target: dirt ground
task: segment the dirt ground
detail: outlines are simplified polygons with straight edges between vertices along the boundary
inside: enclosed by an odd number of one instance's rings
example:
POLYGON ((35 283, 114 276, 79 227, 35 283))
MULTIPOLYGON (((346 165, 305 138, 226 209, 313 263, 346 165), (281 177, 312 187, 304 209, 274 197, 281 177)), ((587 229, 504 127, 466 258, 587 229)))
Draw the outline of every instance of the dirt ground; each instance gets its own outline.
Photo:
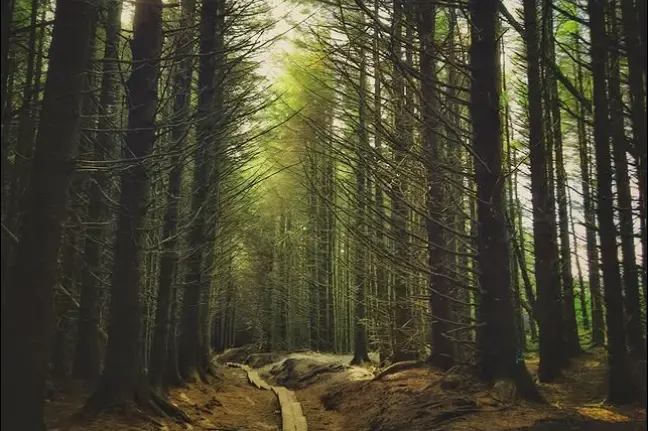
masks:
MULTIPOLYGON (((605 383, 604 352, 599 350, 587 353, 575 361, 559 384, 538 384, 547 404, 532 404, 518 401, 500 402, 492 390, 466 374, 441 373, 435 370, 422 368, 406 370, 390 375, 379 381, 360 380, 355 382, 337 383, 321 382, 296 392, 312 431, 354 430, 409 431, 451 430, 456 431, 528 430, 539 431, 584 430, 599 431, 637 431, 646 429, 646 410, 640 406, 618 408, 604 405, 605 383)), ((527 364, 533 373, 537 368, 537 359, 531 359, 527 364)))
POLYGON ((220 377, 212 385, 200 384, 190 384, 183 388, 173 389, 170 393, 171 402, 182 409, 192 420, 192 424, 180 424, 168 419, 154 418, 142 415, 105 414, 90 422, 69 421, 82 406, 89 393, 89 388, 78 385, 59 388, 58 394, 46 406, 47 430, 110 431, 122 430, 127 431, 153 430, 160 431, 194 430, 243 431, 276 431, 281 429, 281 418, 275 396, 271 392, 258 390, 249 384, 245 372, 238 369, 223 367, 220 377))
MULTIPOLYGON (((365 368, 348 366, 351 357, 307 352, 260 354, 248 351, 228 352, 220 358, 220 362, 248 362, 268 383, 292 388, 302 406, 310 431, 493 431, 497 430, 520 431, 637 431, 646 429, 646 409, 639 405, 620 408, 604 405, 605 383, 604 351, 594 350, 577 359, 559 384, 538 384, 546 404, 532 404, 513 399, 502 401, 495 391, 465 373, 457 372, 444 373, 428 368, 413 368, 391 374, 374 381, 376 370, 371 366, 365 368)), ((269 391, 260 390, 250 385, 243 370, 222 365, 222 376, 211 385, 197 384, 173 390, 170 395, 171 401, 186 412, 192 420, 191 425, 142 416, 105 415, 91 423, 77 424, 75 428, 89 431, 136 430, 240 430, 265 431, 281 429, 281 416, 275 396, 269 391)), ((64 429, 70 416, 81 407, 89 389, 67 381, 59 386, 57 393, 47 406, 48 430, 64 429)), ((537 368, 537 359, 529 358, 526 363, 533 373, 537 368)))

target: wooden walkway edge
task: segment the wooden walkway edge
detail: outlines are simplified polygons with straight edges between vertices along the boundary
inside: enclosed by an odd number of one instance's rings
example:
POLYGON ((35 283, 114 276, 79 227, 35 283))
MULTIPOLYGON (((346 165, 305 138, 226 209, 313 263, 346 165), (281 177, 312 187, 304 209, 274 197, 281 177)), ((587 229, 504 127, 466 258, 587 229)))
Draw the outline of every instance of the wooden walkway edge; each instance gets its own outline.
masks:
POLYGON ((226 366, 238 368, 246 371, 249 383, 259 389, 264 390, 271 390, 277 398, 280 407, 282 420, 282 431, 308 431, 308 426, 302 408, 293 391, 281 386, 271 386, 262 379, 259 374, 248 366, 243 364, 228 362, 226 366))

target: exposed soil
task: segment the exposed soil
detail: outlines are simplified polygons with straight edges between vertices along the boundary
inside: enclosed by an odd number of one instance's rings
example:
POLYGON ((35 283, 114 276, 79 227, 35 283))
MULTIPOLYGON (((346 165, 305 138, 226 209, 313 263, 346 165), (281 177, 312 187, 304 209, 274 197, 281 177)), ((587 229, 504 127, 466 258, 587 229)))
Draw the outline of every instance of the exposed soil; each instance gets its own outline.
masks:
MULTIPOLYGON (((561 383, 538 385, 548 404, 531 404, 510 399, 502 401, 495 388, 489 388, 466 373, 455 372, 444 373, 428 368, 417 368, 400 371, 378 380, 363 379, 353 382, 331 379, 314 384, 296 392, 309 422, 309 430, 352 430, 410 431, 453 430, 459 431, 490 430, 548 431, 572 430, 633 431, 646 429, 646 410, 640 406, 618 408, 603 405, 605 390, 605 374, 604 353, 598 349, 577 359, 561 383)), ((533 372, 537 367, 537 360, 529 360, 529 367, 533 372)))
POLYGON ((192 424, 180 424, 167 419, 153 418, 138 414, 118 412, 102 415, 89 423, 71 422, 70 418, 81 408, 89 393, 89 388, 76 384, 61 385, 59 391, 47 405, 46 412, 48 430, 64 429, 72 424, 71 429, 89 431, 105 431, 122 430, 126 431, 145 430, 165 430, 172 431, 194 429, 192 430, 247 431, 276 431, 281 429, 281 418, 275 395, 271 392, 258 390, 249 384, 246 374, 243 370, 223 367, 219 378, 213 385, 199 384, 190 384, 183 388, 172 389, 169 399, 192 419, 192 424))
MULTIPOLYGON (((501 396, 497 387, 490 388, 460 369, 445 373, 429 368, 408 368, 374 379, 378 371, 370 364, 366 367, 349 366, 350 356, 303 352, 288 354, 263 354, 248 348, 228 352, 217 359, 222 363, 235 359, 256 367, 258 374, 270 385, 286 387, 293 390, 307 420, 309 431, 430 431, 437 430, 460 431, 562 431, 637 431, 646 429, 646 411, 644 406, 614 407, 604 405, 605 383, 604 351, 594 350, 577 359, 560 383, 537 385, 547 402, 543 404, 532 404, 516 400, 514 395, 501 396)), ((250 383, 244 369, 221 366, 222 377, 211 385, 197 384, 173 390, 169 398, 192 418, 192 426, 135 415, 114 414, 102 416, 92 423, 76 428, 90 431, 107 430, 247 430, 264 431, 281 429, 281 416, 276 398, 272 391, 259 389, 250 383)), ((57 387, 58 391, 47 407, 48 429, 62 428, 66 419, 81 406, 88 392, 87 388, 68 383, 57 387)), ((533 373, 537 368, 537 360, 531 358, 526 362, 533 373)))

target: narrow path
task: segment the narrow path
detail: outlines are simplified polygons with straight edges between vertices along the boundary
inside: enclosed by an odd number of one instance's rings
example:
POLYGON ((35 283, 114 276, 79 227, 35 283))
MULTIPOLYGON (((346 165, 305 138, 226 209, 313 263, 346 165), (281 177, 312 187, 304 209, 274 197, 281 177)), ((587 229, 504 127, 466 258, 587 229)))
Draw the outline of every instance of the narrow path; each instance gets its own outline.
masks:
POLYGON ((248 366, 243 364, 229 362, 226 364, 230 367, 240 368, 246 371, 249 383, 261 390, 271 390, 276 396, 281 410, 282 426, 282 431, 308 431, 308 426, 302 408, 293 391, 281 386, 271 386, 262 379, 259 374, 248 366))

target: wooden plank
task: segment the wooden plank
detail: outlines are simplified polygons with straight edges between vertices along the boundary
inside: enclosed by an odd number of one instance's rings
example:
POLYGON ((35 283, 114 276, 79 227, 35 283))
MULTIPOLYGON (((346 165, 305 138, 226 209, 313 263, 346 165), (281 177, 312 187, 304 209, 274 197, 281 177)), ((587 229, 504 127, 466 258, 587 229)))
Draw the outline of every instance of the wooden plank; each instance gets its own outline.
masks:
POLYGON ((248 380, 252 385, 259 389, 266 390, 271 390, 277 398, 281 412, 282 420, 282 431, 308 431, 307 422, 301 406, 294 393, 286 388, 281 386, 271 386, 262 379, 257 372, 246 365, 237 363, 228 362, 226 366, 238 368, 246 371, 248 380))
POLYGON ((293 391, 291 391, 284 387, 272 386, 272 390, 276 395, 279 401, 281 407, 282 425, 282 431, 307 431, 308 429, 307 422, 302 410, 301 404, 298 401, 293 391))

